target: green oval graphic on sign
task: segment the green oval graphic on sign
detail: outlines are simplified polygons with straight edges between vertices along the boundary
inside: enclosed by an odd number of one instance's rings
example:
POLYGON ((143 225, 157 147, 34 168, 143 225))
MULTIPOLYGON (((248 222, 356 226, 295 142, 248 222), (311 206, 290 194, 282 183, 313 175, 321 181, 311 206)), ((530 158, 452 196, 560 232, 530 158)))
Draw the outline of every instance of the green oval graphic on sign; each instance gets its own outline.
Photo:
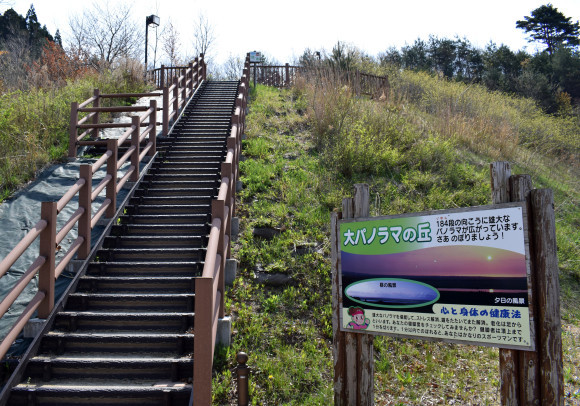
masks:
POLYGON ((376 278, 358 281, 347 286, 345 290, 345 295, 352 301, 365 305, 369 305, 386 308, 411 308, 429 305, 434 303, 439 299, 440 295, 439 291, 434 287, 424 283, 407 279, 385 278, 376 278))

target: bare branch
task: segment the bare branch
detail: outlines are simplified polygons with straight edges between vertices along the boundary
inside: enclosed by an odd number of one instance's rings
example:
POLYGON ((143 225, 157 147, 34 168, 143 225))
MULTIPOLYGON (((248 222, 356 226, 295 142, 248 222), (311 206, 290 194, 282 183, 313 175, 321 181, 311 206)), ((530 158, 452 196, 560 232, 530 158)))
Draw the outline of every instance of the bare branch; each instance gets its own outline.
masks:
POLYGON ((209 52, 213 49, 212 46, 216 39, 213 27, 210 23, 207 18, 204 14, 200 14, 194 26, 194 50, 196 55, 203 54, 207 57, 209 52))
POLYGON ((140 38, 138 26, 132 16, 130 5, 119 4, 112 8, 108 2, 100 3, 94 2, 91 8, 84 11, 82 15, 73 16, 68 20, 71 31, 70 46, 78 54, 95 61, 100 68, 108 68, 121 58, 136 57, 139 51, 140 38))
POLYGON ((169 19, 161 35, 162 43, 162 49, 169 61, 169 64, 173 66, 178 66, 181 61, 179 56, 180 52, 181 44, 179 40, 180 35, 177 29, 173 25, 171 20, 169 19))

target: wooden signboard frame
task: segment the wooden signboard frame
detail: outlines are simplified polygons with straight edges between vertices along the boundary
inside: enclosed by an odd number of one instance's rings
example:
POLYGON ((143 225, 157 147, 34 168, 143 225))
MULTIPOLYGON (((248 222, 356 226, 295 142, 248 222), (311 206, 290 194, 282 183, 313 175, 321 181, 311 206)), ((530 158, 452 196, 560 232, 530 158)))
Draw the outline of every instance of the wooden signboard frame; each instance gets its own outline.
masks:
MULTIPOLYGON (((494 162, 490 166, 492 193, 492 204, 523 201, 526 207, 529 227, 530 275, 528 284, 530 304, 531 333, 536 344, 535 351, 524 351, 513 349, 500 349, 500 387, 502 405, 536 405, 557 406, 564 405, 564 393, 560 313, 560 296, 556 247, 554 206, 552 190, 546 189, 533 189, 530 175, 511 176, 511 168, 508 162, 494 162)), ((341 297, 339 271, 340 265, 339 219, 369 217, 369 187, 363 183, 354 186, 354 197, 343 199, 342 212, 332 212, 331 217, 331 244, 334 379, 334 395, 335 405, 374 405, 374 368, 373 335, 342 331, 340 321, 341 297)))

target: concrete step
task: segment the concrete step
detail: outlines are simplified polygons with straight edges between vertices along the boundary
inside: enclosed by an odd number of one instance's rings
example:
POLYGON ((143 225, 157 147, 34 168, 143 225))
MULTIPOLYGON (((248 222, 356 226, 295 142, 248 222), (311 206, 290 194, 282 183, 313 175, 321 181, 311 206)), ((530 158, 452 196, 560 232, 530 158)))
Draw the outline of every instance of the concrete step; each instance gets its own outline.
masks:
POLYGON ((139 277, 170 277, 181 276, 185 277, 194 276, 199 276, 203 269, 203 261, 194 262, 196 261, 162 262, 142 262, 135 261, 131 262, 94 262, 88 265, 86 274, 92 276, 115 276, 130 277, 134 276, 139 277))
POLYGON ((117 312, 125 311, 130 312, 162 311, 163 312, 188 312, 193 311, 194 305, 194 294, 190 293, 186 294, 166 294, 160 293, 142 294, 130 293, 126 294, 114 293, 88 293, 76 292, 70 294, 65 308, 66 311, 88 311, 105 310, 117 312))
POLYGON ((56 318, 53 329, 54 332, 103 333, 152 333, 184 334, 194 327, 194 313, 123 313, 101 312, 59 312, 56 318))
MULTIPOLYGON (((126 224, 116 225, 111 228, 111 236, 123 235, 136 236, 165 236, 182 235, 186 236, 207 235, 209 232, 209 226, 205 223, 199 223, 197 224, 126 224)), ((176 198, 171 199, 167 198, 159 198, 155 200, 156 204, 175 202, 184 203, 195 203, 203 200, 202 199, 180 198, 176 198)), ((147 201, 150 201, 156 198, 148 198, 147 201)))
POLYGON ((177 383, 166 380, 147 380, 131 381, 127 379, 123 380, 86 380, 82 382, 72 379, 68 380, 51 381, 50 384, 26 382, 19 385, 12 389, 12 395, 7 404, 9 406, 35 405, 44 406, 92 405, 97 406, 148 406, 171 405, 188 405, 193 385, 185 383, 177 383))
POLYGON ((94 380, 122 380, 129 376, 137 380, 163 380, 167 379, 173 382, 186 381, 193 368, 193 358, 175 358, 171 359, 150 357, 142 358, 116 357, 99 358, 87 357, 60 357, 56 358, 39 356, 34 358, 29 362, 25 373, 32 384, 41 384, 51 380, 75 379, 79 383, 94 380))
POLYGON ((206 252, 205 248, 110 248, 98 250, 96 256, 96 262, 121 262, 128 261, 132 262, 136 261, 143 262, 149 261, 152 262, 179 262, 204 261, 206 252))
POLYGON ((191 293, 195 291, 195 276, 189 276, 107 276, 85 275, 78 280, 77 292, 90 293, 121 293, 125 294, 132 293, 153 293, 157 292, 172 293, 191 293))
MULTIPOLYGON (((207 239, 203 236, 194 236, 170 235, 168 236, 126 236, 106 237, 103 243, 103 248, 153 248, 157 247, 176 248, 200 248, 207 244, 207 239)), ((185 211, 194 211, 189 207, 198 207, 196 206, 183 206, 185 211)), ((157 207, 167 207, 165 206, 146 206, 154 209, 157 207)), ((175 208, 175 206, 166 206, 168 207, 175 208)), ((157 209, 157 211, 161 211, 161 209, 157 209)))

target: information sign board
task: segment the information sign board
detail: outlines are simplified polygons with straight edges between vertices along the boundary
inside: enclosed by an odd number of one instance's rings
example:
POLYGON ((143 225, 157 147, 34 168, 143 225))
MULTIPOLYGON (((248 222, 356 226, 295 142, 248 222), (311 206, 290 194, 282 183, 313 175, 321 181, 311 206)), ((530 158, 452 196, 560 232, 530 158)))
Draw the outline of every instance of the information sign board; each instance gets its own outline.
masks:
POLYGON ((253 51, 254 52, 250 52, 250 63, 259 63, 263 62, 263 58, 262 57, 261 52, 253 51))
POLYGON ((341 300, 341 330, 474 344, 525 350, 534 350, 533 336, 530 322, 529 255, 525 206, 522 202, 394 216, 343 220, 339 222, 340 260, 339 269, 341 300))

